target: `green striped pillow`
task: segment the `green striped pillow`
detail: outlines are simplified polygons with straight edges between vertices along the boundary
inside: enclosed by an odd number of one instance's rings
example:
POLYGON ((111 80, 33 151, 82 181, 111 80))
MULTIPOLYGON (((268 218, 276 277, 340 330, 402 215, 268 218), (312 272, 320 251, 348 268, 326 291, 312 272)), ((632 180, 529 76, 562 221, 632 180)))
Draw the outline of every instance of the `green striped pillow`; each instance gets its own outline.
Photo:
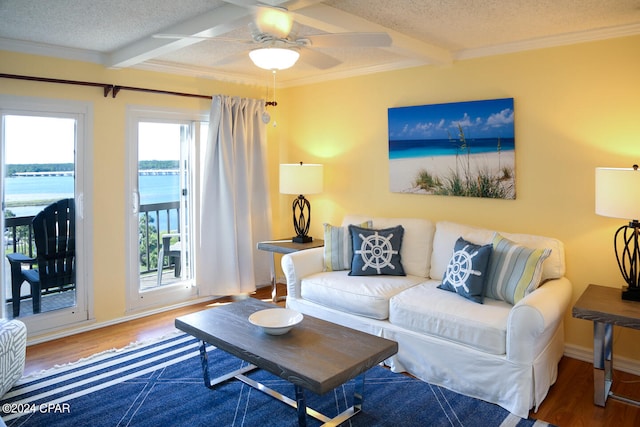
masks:
POLYGON ((493 252, 490 259, 486 285, 486 297, 504 301, 515 304, 525 296, 539 286, 541 279, 543 262, 551 253, 551 249, 533 249, 515 243, 496 233, 493 239, 493 252))
MULTIPOLYGON (((324 225, 324 271, 350 270, 353 256, 352 242, 348 227, 340 227, 325 223, 324 225)), ((372 221, 367 221, 357 225, 364 228, 372 228, 372 221)))

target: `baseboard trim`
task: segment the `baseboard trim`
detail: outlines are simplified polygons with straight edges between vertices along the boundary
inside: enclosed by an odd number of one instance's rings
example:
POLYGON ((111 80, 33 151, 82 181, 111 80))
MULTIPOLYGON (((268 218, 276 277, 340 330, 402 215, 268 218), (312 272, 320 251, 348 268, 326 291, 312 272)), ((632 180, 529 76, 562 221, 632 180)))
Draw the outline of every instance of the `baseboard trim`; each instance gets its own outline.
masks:
MULTIPOLYGON (((181 302, 176 304, 148 309, 133 313, 120 317, 106 321, 100 322, 95 322, 95 318, 90 321, 82 322, 71 327, 63 330, 51 333, 44 333, 27 339, 27 346, 38 344, 73 335, 123 323, 156 314, 184 307, 214 300, 224 296, 207 296, 181 302)), ((258 285, 257 288, 270 287, 270 283, 266 284, 258 285)))
POLYGON ((187 306, 214 300, 220 297, 213 297, 209 296, 190 300, 168 306, 156 308, 101 322, 90 322, 81 326, 74 327, 53 333, 40 335, 27 339, 27 346, 38 344, 73 335, 123 323, 133 320, 187 306))
MULTIPOLYGON (((587 362, 593 364, 593 349, 571 344, 565 344, 564 356, 587 362)), ((620 356, 613 355, 613 365, 614 369, 640 376, 640 362, 635 360, 620 356)))

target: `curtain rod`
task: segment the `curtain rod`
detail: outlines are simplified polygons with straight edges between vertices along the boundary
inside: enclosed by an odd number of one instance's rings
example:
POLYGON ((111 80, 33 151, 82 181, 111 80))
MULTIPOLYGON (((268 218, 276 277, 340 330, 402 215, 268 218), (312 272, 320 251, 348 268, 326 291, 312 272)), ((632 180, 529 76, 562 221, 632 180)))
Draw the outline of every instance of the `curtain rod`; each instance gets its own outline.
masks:
POLYGON ((0 78, 5 78, 32 81, 85 86, 99 87, 103 87, 103 93, 105 98, 112 94, 112 98, 116 98, 117 94, 122 90, 136 91, 141 92, 170 95, 208 99, 212 99, 211 96, 178 92, 127 86, 123 86, 104 83, 88 82, 82 81, 58 79, 19 75, 0 73, 0 78))
MULTIPOLYGON (((115 99, 118 93, 122 90, 136 91, 149 93, 170 95, 188 97, 192 97, 211 100, 212 96, 187 93, 154 89, 125 86, 102 83, 59 79, 39 77, 0 73, 0 78, 5 78, 32 81, 85 86, 99 87, 103 87, 103 94, 105 98, 111 93, 113 98, 115 99)), ((264 102, 266 106, 277 106, 276 100, 264 102)))

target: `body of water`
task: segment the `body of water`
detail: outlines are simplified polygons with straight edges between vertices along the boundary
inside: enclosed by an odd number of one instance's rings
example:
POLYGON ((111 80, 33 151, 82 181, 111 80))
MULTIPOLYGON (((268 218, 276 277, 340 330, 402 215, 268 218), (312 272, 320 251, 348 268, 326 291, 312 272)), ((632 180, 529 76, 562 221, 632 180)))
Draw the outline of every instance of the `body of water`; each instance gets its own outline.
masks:
MULTIPOLYGON (((435 139, 431 140, 389 140, 389 159, 396 159, 439 156, 450 156, 458 154, 467 154, 467 148, 461 146, 461 142, 457 140, 441 139, 435 139)), ((515 145, 514 138, 486 138, 480 139, 466 140, 471 154, 514 150, 515 145)))
MULTIPOLYGON (((74 196, 74 176, 25 176, 23 177, 11 177, 5 178, 5 203, 6 209, 12 211, 17 217, 35 215, 50 203, 57 200, 74 196), (18 202, 21 206, 11 206, 18 202)), ((180 192, 179 175, 173 174, 169 175, 139 175, 139 180, 141 204, 161 203, 178 201, 180 192)), ((178 222, 172 218, 172 228, 178 222)))

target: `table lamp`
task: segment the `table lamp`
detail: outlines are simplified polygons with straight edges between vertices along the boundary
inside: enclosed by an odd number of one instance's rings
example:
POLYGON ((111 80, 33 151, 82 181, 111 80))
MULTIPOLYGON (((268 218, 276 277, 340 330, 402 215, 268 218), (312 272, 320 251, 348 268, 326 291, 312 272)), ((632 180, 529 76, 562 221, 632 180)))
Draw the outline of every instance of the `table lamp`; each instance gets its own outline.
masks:
POLYGON ((597 214, 605 216, 630 220, 629 224, 619 228, 614 235, 614 250, 621 273, 627 285, 623 288, 622 299, 627 300, 640 301, 640 290, 639 286, 640 270, 640 251, 638 239, 640 230, 640 185, 640 172, 636 164, 631 168, 596 168, 595 181, 596 181, 595 200, 597 214))
POLYGON ((312 241, 312 237, 308 235, 311 216, 311 210, 309 201, 303 195, 316 194, 322 192, 323 188, 323 165, 319 164, 304 164, 301 162, 298 164, 280 164, 280 171, 279 188, 281 194, 294 194, 299 196, 294 201, 292 206, 293 210, 293 222, 296 235, 291 241, 298 243, 307 243, 312 241))

